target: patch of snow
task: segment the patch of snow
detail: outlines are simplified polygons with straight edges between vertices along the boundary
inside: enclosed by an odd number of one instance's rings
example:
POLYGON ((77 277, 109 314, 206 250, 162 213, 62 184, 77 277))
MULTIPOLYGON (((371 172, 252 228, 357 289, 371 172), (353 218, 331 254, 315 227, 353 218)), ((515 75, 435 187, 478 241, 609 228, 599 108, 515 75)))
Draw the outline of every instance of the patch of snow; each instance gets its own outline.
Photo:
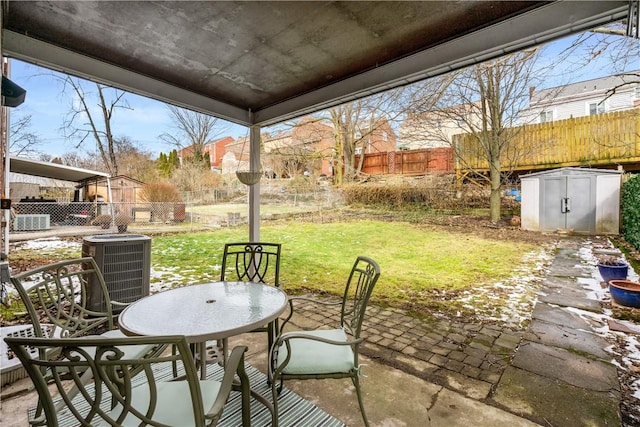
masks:
MULTIPOLYGON (((593 326, 593 332, 602 336, 613 344, 605 350, 615 358, 612 362, 622 370, 630 372, 637 378, 629 386, 633 391, 632 396, 640 400, 640 378, 638 374, 640 370, 640 341, 638 336, 628 333, 610 330, 607 320, 612 318, 612 310, 604 309, 602 313, 595 313, 573 308, 568 308, 593 326)), ((606 303, 610 302, 610 294, 607 288, 603 288, 600 284, 602 280, 597 268, 598 262, 591 249, 591 242, 587 241, 579 252, 580 258, 584 264, 590 267, 592 278, 579 280, 589 289, 588 298, 606 303)), ((638 275, 630 265, 627 279, 638 282, 638 275)), ((620 257, 624 259, 624 255, 620 253, 620 257)), ((609 242, 610 247, 614 249, 613 245, 609 242)))
POLYGON ((505 281, 497 282, 489 286, 480 287, 473 290, 463 292, 463 297, 459 299, 465 308, 488 320, 498 321, 513 327, 522 327, 530 321, 533 308, 537 300, 536 291, 547 272, 547 268, 554 259, 554 245, 546 245, 524 255, 522 265, 514 269, 513 275, 505 281), (496 301, 495 305, 490 301, 496 301))
POLYGON ((60 240, 59 238, 55 237, 46 238, 17 242, 12 244, 13 250, 41 250, 70 249, 75 250, 73 249, 81 250, 81 243, 77 242, 60 240))

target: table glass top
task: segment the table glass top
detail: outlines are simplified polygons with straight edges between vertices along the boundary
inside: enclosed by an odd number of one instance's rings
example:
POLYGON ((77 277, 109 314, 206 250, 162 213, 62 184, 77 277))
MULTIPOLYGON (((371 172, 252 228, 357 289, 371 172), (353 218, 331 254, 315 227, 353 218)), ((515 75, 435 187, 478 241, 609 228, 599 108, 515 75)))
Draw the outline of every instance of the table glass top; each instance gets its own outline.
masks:
POLYGON ((275 318, 285 310, 287 300, 286 293, 272 286, 249 282, 214 282, 205 284, 187 286, 173 289, 148 296, 129 305, 120 315, 118 323, 123 332, 129 335, 184 335, 191 342, 223 338, 243 333, 264 325, 275 318))

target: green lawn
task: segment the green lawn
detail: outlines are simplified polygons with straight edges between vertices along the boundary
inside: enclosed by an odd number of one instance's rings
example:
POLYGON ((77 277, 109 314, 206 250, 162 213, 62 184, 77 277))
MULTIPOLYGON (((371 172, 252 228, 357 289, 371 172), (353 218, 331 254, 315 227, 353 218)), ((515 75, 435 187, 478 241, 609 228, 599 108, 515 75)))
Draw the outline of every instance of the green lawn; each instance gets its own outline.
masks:
MULTIPOLYGON (((522 264, 524 254, 535 249, 534 245, 509 241, 488 240, 470 235, 428 230, 414 224, 399 222, 355 221, 324 224, 302 223, 291 223, 280 225, 264 225, 261 230, 261 241, 282 243, 281 280, 285 289, 292 293, 310 290, 327 291, 338 295, 343 289, 346 278, 356 255, 367 255, 376 260, 381 266, 381 277, 374 293, 376 300, 396 305, 409 298, 415 303, 429 303, 434 290, 454 290, 467 289, 504 280, 513 274, 513 266, 522 264)), ((152 263, 157 275, 152 281, 170 283, 174 286, 205 281, 218 278, 221 252, 225 242, 246 240, 247 232, 246 226, 201 233, 154 237, 152 248, 152 263)))
MULTIPOLYGON (((341 296, 347 276, 356 256, 365 255, 375 259, 381 267, 381 277, 372 298, 378 303, 408 307, 422 311, 420 307, 435 307, 440 309, 459 310, 460 305, 446 295, 500 282, 514 275, 514 267, 522 267, 524 255, 537 249, 536 245, 503 240, 488 240, 468 234, 440 231, 407 222, 388 222, 373 220, 353 220, 320 224, 300 222, 274 224, 264 223, 261 229, 261 241, 282 243, 281 281, 285 290, 291 294, 320 290, 341 296)), ((152 236, 152 287, 162 289, 219 279, 221 256, 224 242, 245 241, 249 232, 246 226, 208 231, 152 236)), ((60 247, 13 251, 10 255, 10 265, 31 265, 79 256, 81 252, 77 249, 60 247)))

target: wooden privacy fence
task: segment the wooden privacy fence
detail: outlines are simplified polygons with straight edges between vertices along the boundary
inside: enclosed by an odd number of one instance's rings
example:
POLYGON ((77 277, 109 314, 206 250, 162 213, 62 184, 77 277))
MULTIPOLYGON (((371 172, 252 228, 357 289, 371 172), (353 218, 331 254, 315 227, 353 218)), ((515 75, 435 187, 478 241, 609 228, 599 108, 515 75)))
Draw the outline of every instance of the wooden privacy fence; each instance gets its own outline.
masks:
MULTIPOLYGON (((635 170, 640 162, 640 109, 629 110, 523 126, 509 129, 505 133, 505 137, 510 139, 507 150, 503 151, 502 164, 504 169, 520 171, 572 166, 602 166, 633 165, 635 170)), ((454 135, 454 144, 458 155, 455 162, 456 171, 463 171, 470 168, 476 171, 488 171, 488 164, 478 146, 477 140, 470 134, 454 135)))
MULTIPOLYGON (((451 148, 447 147, 437 148, 372 153, 365 154, 361 171, 366 174, 377 175, 393 174, 404 175, 423 175, 429 173, 453 173, 453 152, 451 148)), ((359 161, 359 156, 356 156, 356 165, 359 161)))
MULTIPOLYGON (((614 167, 618 165, 626 165, 628 170, 640 170, 640 109, 636 109, 523 126, 505 130, 504 137, 511 140, 503 152, 502 164, 503 170, 528 171, 571 166, 587 166, 614 167)), ((488 164, 477 140, 470 134, 454 134, 454 143, 458 156, 454 157, 452 148, 446 147, 372 153, 365 154, 361 171, 366 174, 377 175, 395 174, 400 175, 422 175, 432 173, 463 173, 470 170, 477 172, 488 172, 488 164)), ((360 157, 356 156, 356 165, 360 157)))

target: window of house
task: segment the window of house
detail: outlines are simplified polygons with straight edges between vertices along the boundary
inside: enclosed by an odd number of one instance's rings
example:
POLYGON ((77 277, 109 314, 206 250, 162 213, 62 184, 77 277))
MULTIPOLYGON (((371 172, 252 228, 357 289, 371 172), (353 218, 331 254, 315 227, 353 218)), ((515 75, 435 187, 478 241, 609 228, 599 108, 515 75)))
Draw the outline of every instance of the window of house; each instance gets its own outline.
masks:
POLYGON ((553 112, 551 111, 542 111, 540 114, 540 123, 550 122, 553 121, 553 112))
POLYGON ((356 147, 355 150, 355 155, 361 155, 362 153, 362 147, 356 147))
POLYGON ((640 99, 640 85, 637 85, 635 88, 635 99, 640 99))
POLYGON ((595 102, 589 104, 589 115, 593 115, 603 113, 605 112, 605 104, 602 102, 595 102))
POLYGON ((382 134, 382 140, 386 142, 388 140, 388 136, 386 131, 383 131, 382 134))

